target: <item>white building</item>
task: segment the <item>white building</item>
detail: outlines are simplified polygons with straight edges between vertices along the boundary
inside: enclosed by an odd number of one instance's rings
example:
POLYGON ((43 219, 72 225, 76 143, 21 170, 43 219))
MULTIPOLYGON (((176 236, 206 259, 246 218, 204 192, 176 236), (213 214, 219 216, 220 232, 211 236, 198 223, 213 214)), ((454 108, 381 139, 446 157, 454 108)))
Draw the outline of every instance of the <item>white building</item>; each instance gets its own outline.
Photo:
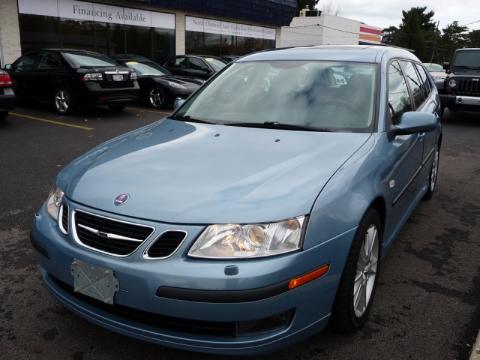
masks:
POLYGON ((347 45, 370 44, 380 44, 381 40, 382 28, 367 25, 359 21, 341 17, 340 16, 324 15, 319 12, 319 16, 302 16, 293 18, 289 27, 285 26, 281 28, 280 40, 276 42, 278 47, 302 46, 317 45, 347 45))

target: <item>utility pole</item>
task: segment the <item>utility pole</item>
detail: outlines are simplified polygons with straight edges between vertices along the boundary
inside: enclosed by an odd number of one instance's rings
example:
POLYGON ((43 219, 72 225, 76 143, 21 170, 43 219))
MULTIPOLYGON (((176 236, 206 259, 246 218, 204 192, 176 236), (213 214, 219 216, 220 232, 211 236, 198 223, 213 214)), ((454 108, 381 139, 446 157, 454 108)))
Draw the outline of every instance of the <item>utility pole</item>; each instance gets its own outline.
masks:
POLYGON ((432 63, 435 55, 437 46, 438 38, 440 36, 439 31, 439 21, 437 21, 437 23, 435 35, 433 44, 432 49, 432 53, 430 61, 430 63, 432 63))

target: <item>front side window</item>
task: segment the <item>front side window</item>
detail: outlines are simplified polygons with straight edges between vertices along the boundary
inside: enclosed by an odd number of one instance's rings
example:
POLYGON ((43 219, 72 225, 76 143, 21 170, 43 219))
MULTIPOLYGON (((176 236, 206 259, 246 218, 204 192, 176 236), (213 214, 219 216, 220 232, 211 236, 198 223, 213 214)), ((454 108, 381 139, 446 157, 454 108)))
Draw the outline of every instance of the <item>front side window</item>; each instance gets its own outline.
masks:
POLYGON ((254 61, 235 63, 189 100, 175 115, 228 125, 277 124, 299 126, 315 130, 350 131, 370 131, 374 122, 375 94, 377 70, 376 64, 316 61, 254 61))
POLYGON ((190 67, 195 70, 200 70, 209 71, 209 70, 205 63, 201 60, 197 58, 191 58, 189 59, 190 65, 190 67))
POLYGON ((20 58, 14 66, 14 71, 17 72, 23 72, 32 71, 37 57, 37 54, 29 54, 20 58))
POLYGON ((62 54, 75 68, 88 67, 109 67, 116 66, 115 61, 101 54, 73 52, 66 52, 62 54))
POLYGON ((422 83, 415 68, 414 64, 408 61, 402 61, 403 66, 406 78, 413 96, 415 105, 416 108, 420 107, 423 103, 425 99, 425 93, 423 88, 422 83))
POLYGON ((410 111, 412 111, 412 105, 406 82, 399 64, 396 60, 389 66, 388 75, 388 104, 391 124, 398 124, 403 113, 410 111))

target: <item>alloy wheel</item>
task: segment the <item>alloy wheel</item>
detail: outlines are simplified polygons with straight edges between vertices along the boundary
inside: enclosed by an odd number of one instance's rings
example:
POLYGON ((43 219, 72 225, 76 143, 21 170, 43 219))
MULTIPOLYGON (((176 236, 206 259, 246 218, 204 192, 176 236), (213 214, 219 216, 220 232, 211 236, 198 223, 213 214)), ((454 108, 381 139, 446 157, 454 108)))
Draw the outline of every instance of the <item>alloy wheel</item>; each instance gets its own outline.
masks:
POLYGON ((149 100, 151 104, 154 108, 160 108, 164 105, 165 101, 165 97, 161 89, 157 88, 154 88, 150 91, 149 96, 149 100))
POLYGON ((377 227, 373 224, 368 227, 361 248, 357 263, 353 294, 353 303, 355 314, 359 319, 366 311, 371 299, 375 284, 377 272, 379 251, 379 235, 377 227))
POLYGON ((70 106, 70 101, 68 93, 64 90, 58 90, 55 96, 55 105, 57 110, 61 113, 65 113, 69 110, 70 106))
POLYGON ((430 191, 433 192, 436 186, 436 184, 438 177, 439 154, 439 152, 438 147, 435 151, 432 167, 430 178, 430 191))

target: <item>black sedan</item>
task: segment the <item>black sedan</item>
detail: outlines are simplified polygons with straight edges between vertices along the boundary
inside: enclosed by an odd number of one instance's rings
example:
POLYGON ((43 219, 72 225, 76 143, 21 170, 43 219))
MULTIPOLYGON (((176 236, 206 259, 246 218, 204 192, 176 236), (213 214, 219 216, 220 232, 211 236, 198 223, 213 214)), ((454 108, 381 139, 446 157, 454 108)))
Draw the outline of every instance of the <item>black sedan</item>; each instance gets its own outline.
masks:
POLYGON ((15 101, 15 96, 14 92, 12 88, 12 82, 11 78, 7 72, 0 70, 0 121, 4 120, 7 116, 9 110, 13 109, 15 101))
POLYGON ((169 71, 153 61, 143 57, 137 56, 132 56, 118 55, 113 57, 120 64, 128 67, 132 70, 136 72, 138 81, 140 88, 140 99, 145 102, 156 108, 172 107, 175 99, 180 98, 185 99, 200 87, 205 80, 173 75, 169 71))
POLYGON ((13 80, 14 89, 18 99, 24 102, 33 102, 52 103, 60 114, 68 114, 78 108, 97 105, 107 105, 113 110, 122 110, 127 103, 138 99, 139 89, 136 72, 132 71, 127 67, 119 67, 115 61, 103 55, 89 51, 56 49, 45 49, 26 53, 7 68, 13 80))
POLYGON ((187 55, 180 55, 172 58, 165 63, 164 67, 174 74, 178 75, 204 79, 208 79, 221 70, 227 65, 225 61, 220 58, 213 56, 187 55))

